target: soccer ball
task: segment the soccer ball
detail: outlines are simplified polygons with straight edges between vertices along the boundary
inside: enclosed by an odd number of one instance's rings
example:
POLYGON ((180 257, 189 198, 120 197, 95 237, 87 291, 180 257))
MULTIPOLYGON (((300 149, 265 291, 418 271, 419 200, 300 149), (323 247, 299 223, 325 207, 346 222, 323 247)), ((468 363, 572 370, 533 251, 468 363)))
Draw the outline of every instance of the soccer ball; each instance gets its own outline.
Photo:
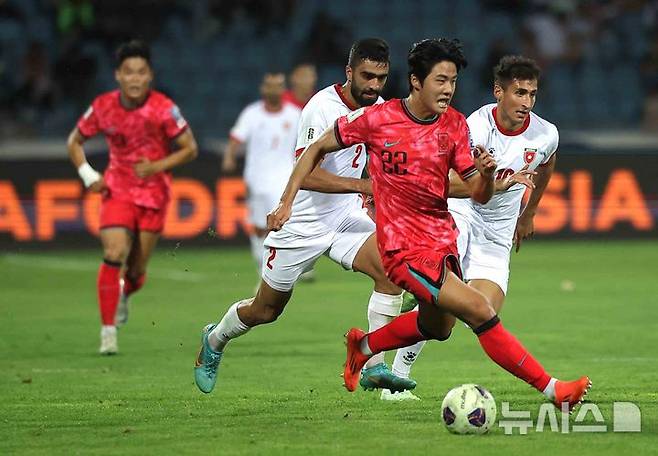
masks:
POLYGON ((443 423, 450 432, 458 434, 483 434, 487 432, 495 421, 497 409, 495 401, 491 393, 481 386, 473 384, 464 384, 449 391, 443 400, 441 407, 441 414, 443 423))

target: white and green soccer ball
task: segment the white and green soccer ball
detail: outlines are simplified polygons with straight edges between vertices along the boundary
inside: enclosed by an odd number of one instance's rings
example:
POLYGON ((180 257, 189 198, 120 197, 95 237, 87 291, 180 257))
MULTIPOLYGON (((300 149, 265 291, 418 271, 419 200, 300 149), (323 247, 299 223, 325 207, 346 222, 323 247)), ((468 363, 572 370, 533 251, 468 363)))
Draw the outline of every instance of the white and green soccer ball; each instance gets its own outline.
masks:
POLYGON ((441 415, 443 423, 450 432, 458 434, 485 434, 495 422, 497 410, 495 400, 491 393, 481 386, 474 384, 464 384, 454 388, 448 392, 443 401, 441 407, 441 415))

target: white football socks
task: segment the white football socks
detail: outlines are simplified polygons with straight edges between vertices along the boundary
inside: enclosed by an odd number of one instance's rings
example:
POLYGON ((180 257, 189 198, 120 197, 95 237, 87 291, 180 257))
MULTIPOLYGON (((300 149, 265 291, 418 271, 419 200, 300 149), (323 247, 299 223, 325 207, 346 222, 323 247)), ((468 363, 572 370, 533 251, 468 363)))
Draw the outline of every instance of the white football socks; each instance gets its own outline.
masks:
POLYGON ((557 379, 555 378, 551 378, 548 384, 544 390, 543 389, 543 394, 551 401, 555 400, 555 386, 557 379))
POLYGON ((214 351, 221 352, 229 341, 242 335, 249 331, 251 328, 244 324, 240 319, 238 315, 237 310, 241 305, 246 304, 253 300, 253 298, 249 298, 235 303, 229 308, 221 320, 209 334, 208 337, 208 342, 210 346, 214 351))
POLYGON ((405 378, 409 378, 412 366, 427 341, 422 340, 411 346, 400 348, 396 351, 395 359, 392 368, 392 372, 399 377, 405 378))
MULTIPOLYGON (((402 294, 396 295, 390 295, 373 291, 370 297, 367 311, 369 327, 368 332, 376 330, 386 325, 394 318, 399 315, 402 302, 402 294)), ((364 367, 368 368, 380 363, 384 362, 384 352, 375 355, 367 361, 364 367)))

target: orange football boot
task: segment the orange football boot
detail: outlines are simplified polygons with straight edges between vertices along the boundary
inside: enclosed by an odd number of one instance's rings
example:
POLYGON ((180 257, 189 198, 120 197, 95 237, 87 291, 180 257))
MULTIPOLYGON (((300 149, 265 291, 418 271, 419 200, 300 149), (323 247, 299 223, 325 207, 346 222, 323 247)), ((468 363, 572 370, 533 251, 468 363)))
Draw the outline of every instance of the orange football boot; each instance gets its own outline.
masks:
POLYGON ((568 403, 568 409, 570 413, 575 406, 582 402, 583 399, 592 385, 591 380, 586 375, 577 380, 567 382, 558 380, 555 384, 555 399, 553 402, 557 408, 561 409, 563 403, 568 403))
POLYGON ((348 391, 352 392, 356 390, 358 386, 361 371, 370 356, 363 354, 360 349, 360 345, 361 341, 365 335, 363 331, 357 328, 351 328, 345 336, 346 338, 347 356, 343 374, 344 380, 344 385, 348 391))

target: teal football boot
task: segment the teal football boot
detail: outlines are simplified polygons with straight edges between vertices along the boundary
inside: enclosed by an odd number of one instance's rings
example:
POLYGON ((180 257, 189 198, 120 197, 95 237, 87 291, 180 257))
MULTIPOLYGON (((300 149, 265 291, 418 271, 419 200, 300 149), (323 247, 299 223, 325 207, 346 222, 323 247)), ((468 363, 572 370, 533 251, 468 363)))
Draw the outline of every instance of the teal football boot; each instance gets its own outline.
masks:
POLYGON ((216 381, 218 367, 224 352, 216 352, 209 346, 208 339, 208 333, 216 326, 213 324, 209 324, 202 329, 201 347, 194 366, 195 381, 198 388, 205 393, 210 393, 214 388, 216 381))
POLYGON ((365 390, 369 390, 371 391, 377 388, 386 389, 390 390, 392 392, 399 392, 407 390, 413 390, 416 386, 416 382, 413 380, 396 376, 387 366, 385 363, 379 363, 369 368, 363 369, 361 373, 360 384, 365 390))

